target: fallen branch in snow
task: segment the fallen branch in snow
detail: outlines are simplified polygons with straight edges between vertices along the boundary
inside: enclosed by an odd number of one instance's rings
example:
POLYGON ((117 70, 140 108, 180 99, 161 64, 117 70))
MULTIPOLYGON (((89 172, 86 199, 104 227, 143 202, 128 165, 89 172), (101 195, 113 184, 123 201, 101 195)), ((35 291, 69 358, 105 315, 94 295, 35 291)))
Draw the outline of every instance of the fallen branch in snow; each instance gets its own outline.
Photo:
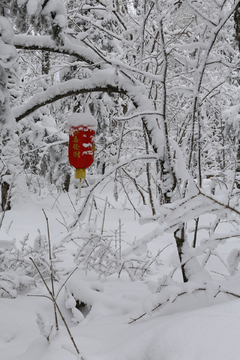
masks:
MULTIPOLYGON (((134 322, 139 320, 143 317, 149 313, 146 312, 144 313, 138 317, 134 319, 133 319, 127 324, 132 324, 134 322)), ((160 303, 151 310, 151 312, 153 312, 160 307, 168 302, 170 302, 170 298, 165 301, 166 302, 160 303)), ((171 303, 175 302, 177 298, 183 295, 189 293, 186 291, 183 292, 178 294, 177 295, 174 300, 171 300, 171 303)), ((204 290, 205 292, 206 288, 202 289, 200 288, 193 291, 202 290, 204 290)))
MULTIPOLYGON (((190 293, 187 291, 182 291, 181 293, 177 294, 175 298, 172 301, 172 296, 170 299, 170 297, 164 302, 160 303, 154 307, 151 311, 152 312, 153 312, 162 306, 169 302, 173 303, 181 296, 190 293)), ((240 298, 240 295, 227 291, 223 289, 221 291, 221 287, 219 285, 219 289, 213 297, 215 298, 216 297, 221 293, 227 294, 235 297, 240 298)), ((138 317, 133 319, 127 324, 131 324, 139 320, 149 313, 146 312, 142 314, 138 317)), ((196 291, 206 291, 207 289, 207 287, 201 287, 203 288, 198 288, 192 291, 193 294, 196 291)))
POLYGON ((216 297, 219 293, 223 293, 231 295, 235 297, 240 298, 240 295, 238 295, 228 291, 220 291, 213 297, 216 297))
POLYGON ((15 298, 11 295, 13 294, 9 294, 11 293, 7 291, 4 287, 0 286, 0 290, 1 289, 6 292, 9 296, 15 298))

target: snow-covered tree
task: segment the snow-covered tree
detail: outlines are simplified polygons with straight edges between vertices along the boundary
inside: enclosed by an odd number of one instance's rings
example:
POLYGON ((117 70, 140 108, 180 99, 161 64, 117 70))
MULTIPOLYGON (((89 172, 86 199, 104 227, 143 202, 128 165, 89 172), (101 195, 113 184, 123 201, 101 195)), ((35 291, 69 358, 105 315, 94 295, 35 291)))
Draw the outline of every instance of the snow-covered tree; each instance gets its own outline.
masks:
MULTIPOLYGON (((229 1, 204 3, 200 1, 148 1, 142 0, 126 3, 119 1, 66 1, 65 5, 61 0, 24 0, 11 2, 4 14, 11 11, 15 32, 13 37, 13 27, 4 16, 2 28, 8 30, 2 38, 15 55, 19 51, 19 71, 22 81, 18 86, 21 92, 18 101, 11 99, 12 111, 20 127, 21 157, 25 167, 57 185, 60 170, 70 173, 66 157, 66 120, 70 112, 91 111, 98 121, 96 161, 100 173, 105 177, 111 174, 127 194, 126 185, 130 184, 139 191, 142 201, 147 201, 140 188, 146 189, 154 220, 161 204, 180 202, 190 195, 195 181, 200 190, 207 181, 211 181, 212 195, 217 184, 224 183, 227 188, 226 168, 236 173, 236 147, 232 148, 233 140, 238 147, 238 135, 231 136, 232 131, 226 123, 229 113, 224 112, 237 101, 235 94, 238 84, 236 78, 239 54, 234 30, 239 2, 229 1)), ((181 263, 187 246, 186 225, 182 220, 174 230, 174 234, 181 263)), ((199 220, 196 219, 194 247, 197 237, 199 220)), ((3 87, 7 92, 7 81, 3 87)), ((5 99, 10 100, 6 92, 5 99)))

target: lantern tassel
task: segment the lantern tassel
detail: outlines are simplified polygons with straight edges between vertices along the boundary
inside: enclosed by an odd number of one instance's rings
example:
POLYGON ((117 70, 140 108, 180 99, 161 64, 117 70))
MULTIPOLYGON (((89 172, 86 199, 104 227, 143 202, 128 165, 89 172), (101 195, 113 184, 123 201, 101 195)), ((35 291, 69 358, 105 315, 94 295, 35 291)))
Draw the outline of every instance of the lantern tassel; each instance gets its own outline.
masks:
POLYGON ((82 183, 82 179, 80 179, 78 187, 78 194, 79 200, 81 197, 81 191, 82 183))
POLYGON ((75 172, 75 179, 81 179, 79 180, 84 179, 86 178, 86 169, 76 169, 75 172))
POLYGON ((75 178, 80 180, 79 183, 78 190, 78 194, 80 200, 81 197, 81 193, 82 179, 85 179, 86 177, 86 169, 76 169, 75 172, 75 178))

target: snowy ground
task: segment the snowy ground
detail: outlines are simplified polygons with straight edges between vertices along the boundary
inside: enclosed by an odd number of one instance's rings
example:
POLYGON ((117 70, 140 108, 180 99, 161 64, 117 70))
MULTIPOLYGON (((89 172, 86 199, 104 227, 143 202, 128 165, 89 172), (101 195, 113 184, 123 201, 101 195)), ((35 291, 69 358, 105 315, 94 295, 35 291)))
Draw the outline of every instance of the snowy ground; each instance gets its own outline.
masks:
MULTIPOLYGON (((80 269, 76 270, 67 283, 67 290, 63 287, 58 298, 58 303, 80 352, 79 359, 90 360, 200 360, 214 360, 239 359, 240 347, 239 337, 240 329, 240 299, 225 293, 221 293, 214 297, 211 290, 191 292, 192 283, 186 287, 184 293, 176 296, 179 292, 176 286, 172 286, 173 296, 165 293, 166 303, 153 311, 150 310, 163 299, 154 294, 157 281, 170 271, 172 265, 176 260, 175 249, 170 235, 165 235, 153 241, 149 246, 151 253, 155 253, 169 245, 160 255, 154 271, 146 275, 143 281, 138 280, 131 282, 126 272, 122 271, 119 278, 117 273, 101 279, 93 272, 85 272, 80 269), (82 313, 76 309, 72 294, 89 306, 82 307, 82 313)), ((39 297, 48 294, 40 279, 37 286, 30 286, 26 289, 19 291, 17 297, 12 299, 4 297, 0 298, 0 360, 55 360, 76 359, 76 351, 63 323, 59 318, 60 328, 58 334, 53 329, 49 341, 41 334, 36 322, 38 312, 44 320, 45 333, 54 322, 53 307, 52 302, 45 297, 39 297)), ((53 246, 63 241, 67 249, 61 256, 63 268, 74 269, 72 253, 76 250, 71 241, 66 241, 66 225, 72 222, 74 209, 67 194, 56 195, 43 192, 40 196, 35 194, 19 201, 13 209, 6 214, 1 231, 1 240, 16 239, 17 248, 24 237, 29 232, 29 242, 33 245, 35 239, 39 233, 47 235, 46 221, 42 209, 47 213, 53 246)), ((123 249, 155 228, 156 224, 139 225, 133 210, 122 202, 116 203, 106 189, 102 193, 95 194, 98 207, 97 229, 101 232, 102 224, 102 217, 106 196, 111 205, 107 207, 104 228, 104 234, 114 234, 119 227, 119 220, 121 218, 123 249)), ((231 287, 239 293, 240 280, 236 277, 231 287)), ((84 232, 88 219, 87 214, 85 223, 80 231, 84 232)), ((55 292, 59 290, 60 284, 56 284, 55 292)), ((180 273, 176 272, 176 281, 180 277, 180 273)), ((92 219, 97 215, 97 211, 92 213, 92 219)), ((223 270, 219 261, 219 273, 223 270)), ((71 193, 71 198, 74 204, 74 197, 71 193)))

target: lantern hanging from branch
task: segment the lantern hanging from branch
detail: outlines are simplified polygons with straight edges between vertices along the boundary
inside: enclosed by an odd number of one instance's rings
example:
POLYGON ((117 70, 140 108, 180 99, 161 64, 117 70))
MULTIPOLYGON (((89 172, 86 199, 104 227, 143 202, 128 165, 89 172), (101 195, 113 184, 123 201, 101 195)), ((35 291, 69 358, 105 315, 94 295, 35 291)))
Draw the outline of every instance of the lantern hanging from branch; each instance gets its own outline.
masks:
POLYGON ((80 180, 81 185, 81 179, 84 179, 86 176, 86 169, 93 163, 94 157, 94 140, 97 123, 96 119, 90 114, 86 113, 74 113, 69 116, 68 122, 69 124, 69 148, 68 152, 70 164, 75 168, 75 178, 80 180))

